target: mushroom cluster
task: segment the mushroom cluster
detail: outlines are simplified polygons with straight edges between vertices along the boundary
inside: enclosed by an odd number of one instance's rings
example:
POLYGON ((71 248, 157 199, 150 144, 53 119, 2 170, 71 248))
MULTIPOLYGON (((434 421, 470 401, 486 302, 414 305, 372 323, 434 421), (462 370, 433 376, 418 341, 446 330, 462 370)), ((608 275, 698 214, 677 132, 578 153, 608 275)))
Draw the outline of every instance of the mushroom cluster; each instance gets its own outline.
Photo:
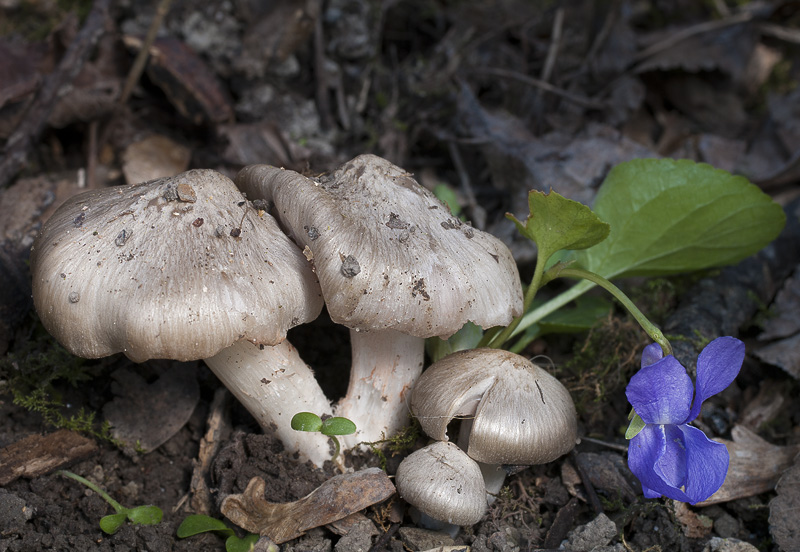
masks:
POLYGON ((323 435, 292 431, 289 420, 299 411, 348 417, 360 430, 344 443, 348 446, 389 437, 408 422, 407 395, 423 368, 424 339, 432 336, 449 337, 469 321, 485 328, 507 324, 522 311, 522 292, 516 265, 508 249, 497 239, 453 217, 445 205, 400 168, 377 156, 361 155, 321 178, 308 178, 295 172, 259 164, 243 169, 234 182, 212 170, 198 170, 133 186, 107 188, 75 196, 58 209, 37 238, 31 257, 35 306, 46 328, 75 355, 93 358, 121 352, 138 363, 151 358, 202 359, 265 429, 274 428, 286 447, 318 465, 331 458, 331 446, 323 435), (333 321, 351 328, 352 366, 347 395, 333 406, 296 350, 285 340, 287 329, 316 318, 325 302, 333 321), (261 200, 274 207, 271 215, 248 200, 261 200))
POLYGON ((432 364, 418 379, 411 396, 411 408, 426 434, 437 441, 404 459, 398 471, 396 483, 400 495, 424 513, 437 520, 457 524, 450 519, 469 519, 477 522, 500 489, 506 476, 506 466, 526 466, 550 462, 571 450, 577 442, 577 417, 573 401, 565 387, 555 378, 540 367, 521 356, 507 351, 494 349, 474 349, 453 353, 432 364), (474 488, 477 479, 482 491, 480 496, 471 495, 473 501, 467 505, 462 497, 457 501, 441 490, 441 483, 433 480, 430 462, 424 460, 430 454, 438 454, 444 463, 461 466, 457 473, 450 474, 451 488, 474 488), (454 418, 462 418, 457 445, 444 449, 440 443, 448 441, 447 427, 454 418), (462 507, 460 512, 450 511, 456 507, 462 507), (462 467, 472 463, 474 468, 462 467))
POLYGON ((294 172, 266 165, 247 166, 236 176, 236 184, 251 198, 265 199, 274 205, 274 216, 308 259, 318 279, 331 320, 350 328, 352 359, 349 384, 345 397, 336 405, 336 414, 351 419, 358 428, 357 433, 344 439, 347 446, 389 437, 409 422, 406 395, 423 369, 424 339, 435 336, 448 338, 469 321, 485 328, 508 325, 522 311, 522 291, 516 264, 508 248, 498 239, 459 220, 429 191, 417 183, 408 172, 375 155, 360 155, 324 177, 312 179, 294 172))

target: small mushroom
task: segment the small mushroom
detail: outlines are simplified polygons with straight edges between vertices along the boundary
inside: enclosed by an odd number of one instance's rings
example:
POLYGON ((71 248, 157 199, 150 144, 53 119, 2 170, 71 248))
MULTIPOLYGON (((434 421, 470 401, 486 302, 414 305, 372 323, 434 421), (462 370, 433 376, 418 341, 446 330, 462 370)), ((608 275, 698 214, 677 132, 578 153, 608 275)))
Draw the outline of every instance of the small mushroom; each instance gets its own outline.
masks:
POLYGON ((521 356, 504 350, 483 348, 457 352, 447 356, 431 365, 418 379, 411 396, 411 409, 426 434, 437 440, 448 441, 447 426, 456 417, 463 417, 459 444, 470 457, 482 464, 488 492, 492 494, 499 490, 505 477, 501 465, 530 465, 550 462, 573 449, 577 441, 577 415, 569 392, 559 381, 540 367, 521 356))
POLYGON ((414 452, 404 459, 398 467, 396 475, 396 485, 400 496, 423 513, 436 520, 455 525, 473 525, 481 519, 488 507, 482 474, 478 464, 467 455, 457 446, 450 442, 438 441, 414 452))
POLYGON ((337 414, 354 420, 360 431, 345 440, 351 446, 361 441, 376 441, 400 430, 409 420, 405 397, 422 370, 425 337, 449 337, 469 321, 485 328, 507 324, 522 311, 522 290, 516 265, 510 252, 501 241, 464 223, 452 216, 446 206, 402 169, 375 155, 360 155, 322 178, 310 179, 295 172, 266 165, 246 166, 235 180, 248 197, 266 199, 274 205, 275 216, 314 266, 331 319, 351 329, 352 363, 348 391, 337 407, 337 414))
POLYGON ((288 328, 315 318, 323 306, 318 282, 298 248, 282 233, 274 219, 251 208, 229 178, 210 170, 197 170, 143 184, 88 191, 65 202, 44 226, 33 247, 31 258, 34 303, 44 325, 70 352, 90 359, 121 352, 137 363, 156 358, 183 360, 203 359, 265 429, 274 425, 288 450, 298 451, 319 465, 331 455, 326 437, 290 430, 290 418, 300 409, 326 413, 331 409, 313 374, 285 338, 288 328))

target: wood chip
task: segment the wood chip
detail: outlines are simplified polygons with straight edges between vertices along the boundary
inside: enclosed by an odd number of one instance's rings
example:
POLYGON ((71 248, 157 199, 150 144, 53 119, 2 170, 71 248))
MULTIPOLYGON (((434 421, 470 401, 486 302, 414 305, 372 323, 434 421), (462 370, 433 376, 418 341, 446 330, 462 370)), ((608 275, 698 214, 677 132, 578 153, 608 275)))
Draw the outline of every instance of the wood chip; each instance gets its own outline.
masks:
POLYGON ((258 476, 251 479, 244 493, 226 497, 222 502, 221 511, 231 521, 249 532, 267 536, 278 544, 292 540, 300 536, 309 529, 334 522, 389 498, 396 490, 385 472, 377 468, 370 468, 350 474, 345 474, 333 477, 302 499, 288 503, 271 503, 264 498, 266 482, 258 476))
POLYGON ((72 431, 63 429, 47 435, 32 435, 14 443, 0 450, 0 486, 5 485, 21 477, 37 477, 86 457, 95 452, 98 448, 96 442, 72 431))
POLYGON ((773 490, 782 473, 791 466, 794 458, 800 451, 800 445, 788 446, 780 446, 772 445, 744 426, 736 425, 732 430, 733 441, 719 440, 727 446, 730 457, 728 474, 721 488, 707 500, 696 505, 700 507, 747 497, 773 490))

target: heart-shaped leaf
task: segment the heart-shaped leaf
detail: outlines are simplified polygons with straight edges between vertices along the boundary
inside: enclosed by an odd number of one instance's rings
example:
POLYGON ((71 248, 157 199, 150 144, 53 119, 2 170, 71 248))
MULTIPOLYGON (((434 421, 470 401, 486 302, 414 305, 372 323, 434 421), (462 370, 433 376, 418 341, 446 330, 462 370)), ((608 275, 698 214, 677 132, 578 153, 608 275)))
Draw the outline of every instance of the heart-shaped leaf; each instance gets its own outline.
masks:
POLYGON ((599 191, 594 204, 594 212, 612 226, 609 238, 589 249, 577 252, 576 259, 585 268, 607 278, 640 275, 665 275, 692 271, 735 263, 758 251, 778 236, 785 223, 784 210, 757 187, 743 178, 712 167, 687 160, 657 159, 638 159, 615 166, 609 173, 599 191))

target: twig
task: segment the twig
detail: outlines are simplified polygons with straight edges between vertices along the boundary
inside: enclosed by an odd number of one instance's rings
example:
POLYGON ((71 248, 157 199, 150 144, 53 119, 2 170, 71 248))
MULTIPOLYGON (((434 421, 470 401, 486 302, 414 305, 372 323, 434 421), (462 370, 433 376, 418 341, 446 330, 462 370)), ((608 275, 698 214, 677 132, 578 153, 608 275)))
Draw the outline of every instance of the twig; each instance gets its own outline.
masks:
POLYGON ((27 162, 28 156, 35 142, 40 138, 59 96, 61 89, 75 79, 93 50, 95 45, 105 31, 105 25, 111 0, 96 0, 81 29, 70 44, 55 71, 46 77, 36 97, 31 104, 21 124, 8 140, 0 160, 0 188, 5 187, 27 162))
POLYGON ((550 80, 560 46, 563 26, 564 14, 564 8, 559 8, 555 13, 550 43, 544 66, 540 75, 540 80, 547 82, 550 80))
POLYGON ((529 85, 540 88, 547 92, 557 95, 582 107, 593 109, 603 109, 604 103, 576 94, 567 91, 536 78, 530 77, 521 73, 501 68, 480 67, 475 69, 477 72, 496 75, 500 77, 514 79, 529 85))
POLYGON ((168 11, 172 0, 161 0, 158 5, 147 34, 135 59, 126 79, 125 85, 119 98, 119 105, 125 105, 127 102, 134 87, 139 80, 144 69, 153 43, 168 11))
POLYGON ((753 18, 753 14, 749 12, 745 12, 731 17, 716 21, 704 22, 681 30, 654 44, 642 51, 636 54, 635 61, 641 61, 645 59, 672 47, 676 44, 691 37, 741 23, 747 22, 753 18))

